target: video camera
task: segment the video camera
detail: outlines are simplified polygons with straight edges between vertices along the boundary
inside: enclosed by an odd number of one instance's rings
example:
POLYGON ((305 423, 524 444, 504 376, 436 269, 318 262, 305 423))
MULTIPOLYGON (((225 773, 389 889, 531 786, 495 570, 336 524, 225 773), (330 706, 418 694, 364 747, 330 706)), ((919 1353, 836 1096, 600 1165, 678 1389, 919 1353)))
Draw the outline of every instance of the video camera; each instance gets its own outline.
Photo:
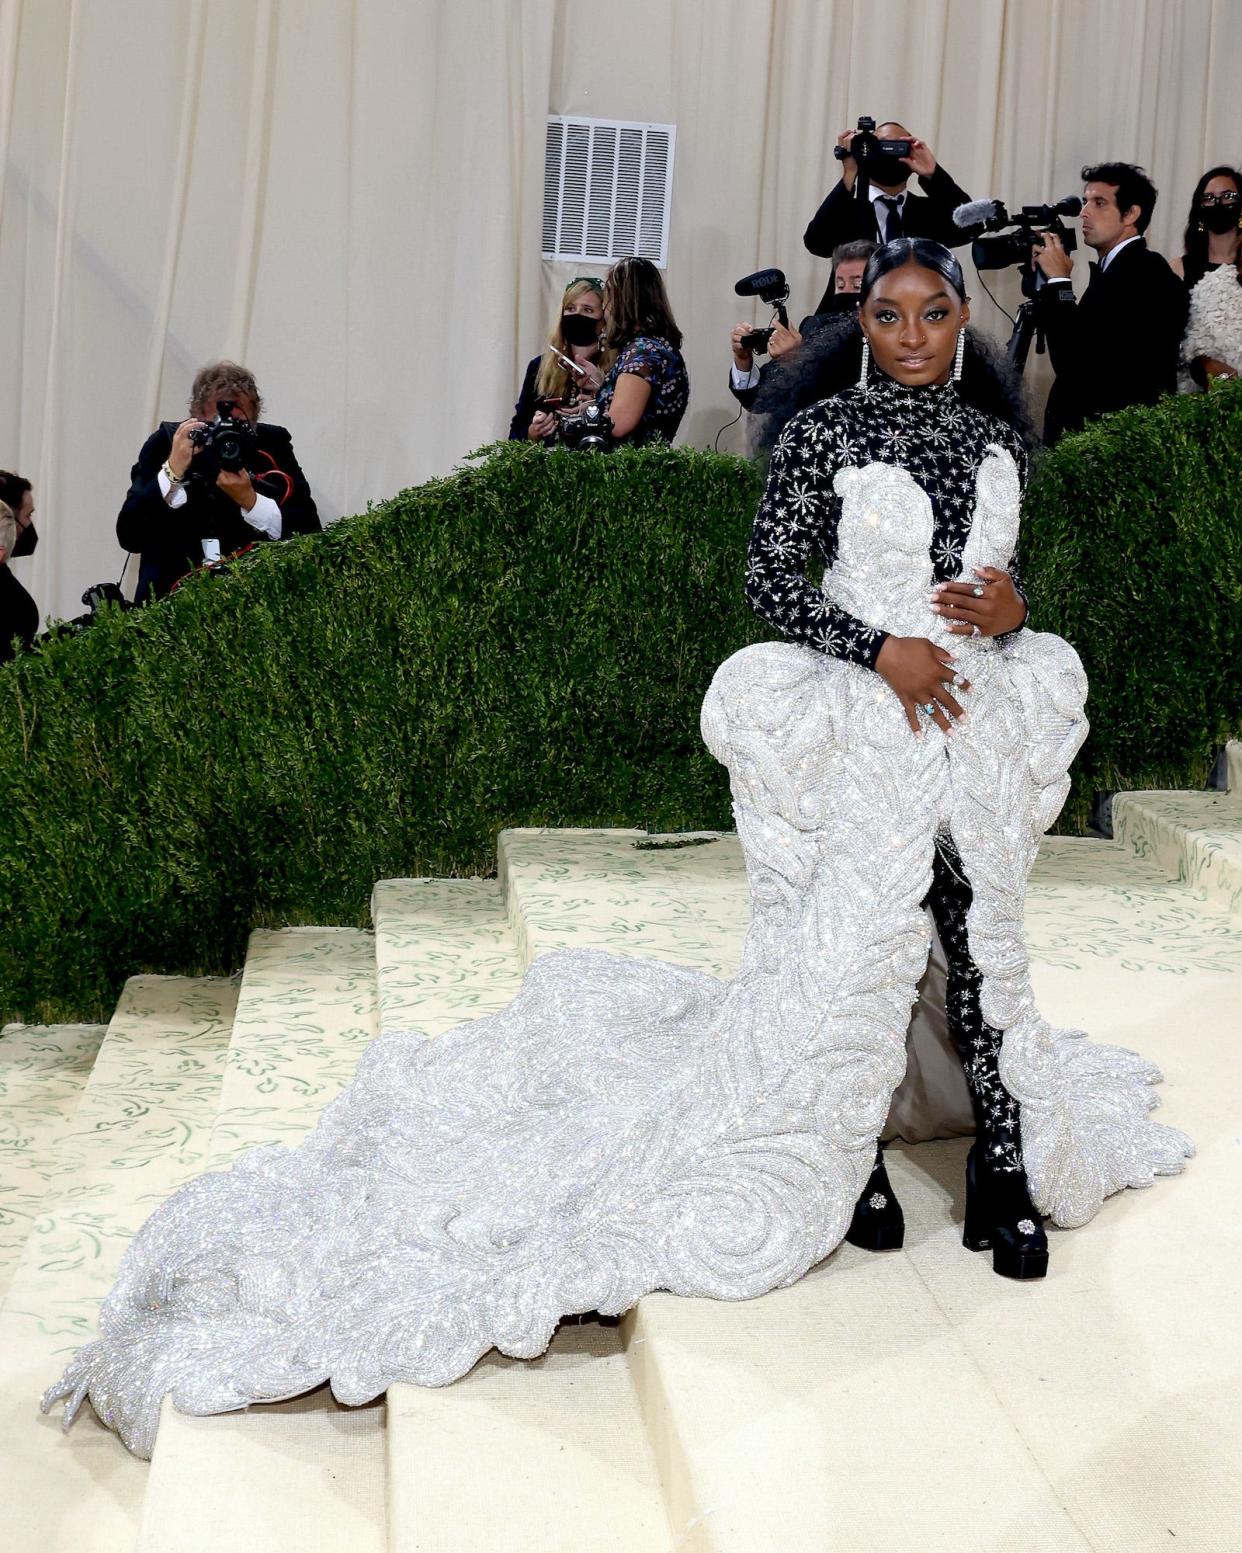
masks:
POLYGON ((1002 202, 993 200, 974 201, 957 207, 952 215, 955 226, 972 237, 971 258, 978 272, 1019 266, 1022 294, 1028 299, 1017 310, 1007 352, 1010 363, 1020 374, 1024 369, 1033 341, 1039 354, 1045 353, 1044 330, 1033 299, 1045 279, 1034 263, 1034 254, 1046 234, 1058 235, 1067 254, 1076 250, 1076 235, 1061 218, 1078 216, 1083 202, 1075 195, 1050 204, 1024 205, 1018 214, 1011 216, 1002 202))
POLYGON ((1076 250, 1076 233, 1064 224, 1063 217, 1076 217, 1082 210, 1082 200, 1076 196, 1071 196, 1052 204, 1024 205, 1018 214, 1011 216, 1002 202, 991 200, 977 201, 957 207, 953 217, 956 227, 972 234, 971 258, 978 270, 996 270, 1015 265, 1022 267, 1024 276, 1033 269, 1033 254, 1043 236, 1050 233, 1059 236, 1067 254, 1076 250))
POLYGON ((912 154, 912 142, 909 138, 893 139, 881 139, 875 134, 876 120, 864 114, 857 119, 857 129, 847 148, 839 145, 833 148, 835 158, 842 161, 853 158, 866 182, 892 186, 909 177, 911 170, 904 160, 912 154))
MULTIPOLYGON (((788 329, 789 321, 785 304, 790 296, 790 289, 784 274, 779 268, 770 268, 747 275, 735 283, 735 294, 742 296, 758 296, 761 301, 774 308, 782 325, 788 329)), ((754 330, 741 338, 740 345, 758 355, 767 353, 774 326, 754 330)))
POLYGON ((248 420, 234 415, 235 403, 230 400, 219 400, 216 416, 211 423, 195 428, 190 434, 190 440, 199 451, 191 464, 188 477, 213 482, 220 471, 238 472, 249 467, 257 450, 257 435, 248 420))

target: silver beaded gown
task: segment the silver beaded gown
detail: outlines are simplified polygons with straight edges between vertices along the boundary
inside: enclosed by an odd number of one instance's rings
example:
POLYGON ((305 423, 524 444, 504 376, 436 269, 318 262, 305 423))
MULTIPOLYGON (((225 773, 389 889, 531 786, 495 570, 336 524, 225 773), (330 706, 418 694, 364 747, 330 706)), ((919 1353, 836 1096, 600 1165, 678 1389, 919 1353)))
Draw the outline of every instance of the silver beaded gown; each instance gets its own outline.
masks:
POLYGON ((133 1452, 150 1455, 165 1394, 183 1411, 205 1415, 296 1395, 328 1381, 342 1403, 366 1403, 397 1381, 440 1386, 461 1377, 491 1347, 518 1358, 542 1354, 563 1315, 590 1310, 619 1314, 651 1290, 740 1301, 792 1283, 839 1245, 875 1158, 875 1144, 906 1063, 905 1031, 930 942, 924 910, 937 834, 951 836, 974 889, 966 925, 988 1023, 1003 1032, 1000 1076, 1020 1107, 1022 1147, 1034 1202, 1060 1226, 1085 1224, 1108 1194, 1178 1170, 1193 1147, 1183 1133, 1150 1120, 1156 1069, 1135 1054, 1047 1024, 1033 1003, 1023 933, 1024 890, 1040 837, 1065 800, 1068 766, 1085 736, 1085 677, 1076 653, 1060 638, 1025 629, 998 640, 952 637, 927 607, 935 568, 968 578, 976 565, 1008 566, 1015 548, 1021 487, 1012 438, 945 391, 920 403, 887 387, 862 408, 846 394, 797 416, 779 442, 756 533, 768 532, 767 556, 785 554, 795 521, 831 519, 833 546, 822 588, 789 603, 808 639, 746 647, 718 670, 702 707, 703 738, 729 770, 753 905, 739 973, 728 981, 670 964, 584 951, 552 952, 535 963, 510 1007, 429 1041, 415 1031, 381 1036, 301 1147, 261 1147, 178 1190, 138 1232, 100 1314, 100 1337, 77 1354, 43 1406, 65 1399, 66 1427, 86 1398, 133 1452), (865 662, 884 631, 928 637, 955 652, 972 687, 969 718, 949 740, 930 723, 916 739, 895 696, 865 662), (956 539, 946 552, 908 437, 912 415, 931 453, 965 424, 976 448, 956 539))

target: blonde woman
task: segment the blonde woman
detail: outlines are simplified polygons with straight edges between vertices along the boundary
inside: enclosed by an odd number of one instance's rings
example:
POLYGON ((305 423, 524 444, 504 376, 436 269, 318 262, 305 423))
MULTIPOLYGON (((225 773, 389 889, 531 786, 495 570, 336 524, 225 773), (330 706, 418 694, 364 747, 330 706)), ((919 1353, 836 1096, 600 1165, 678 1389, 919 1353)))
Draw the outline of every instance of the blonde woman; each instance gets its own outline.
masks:
POLYGON ((509 431, 509 440, 544 440, 553 435, 558 424, 556 410, 564 406, 572 406, 581 398, 592 399, 603 379, 603 373, 612 360, 602 349, 604 280, 597 277, 576 277, 565 289, 546 350, 528 365, 509 431), (565 363, 567 357, 580 369, 575 373, 565 363))

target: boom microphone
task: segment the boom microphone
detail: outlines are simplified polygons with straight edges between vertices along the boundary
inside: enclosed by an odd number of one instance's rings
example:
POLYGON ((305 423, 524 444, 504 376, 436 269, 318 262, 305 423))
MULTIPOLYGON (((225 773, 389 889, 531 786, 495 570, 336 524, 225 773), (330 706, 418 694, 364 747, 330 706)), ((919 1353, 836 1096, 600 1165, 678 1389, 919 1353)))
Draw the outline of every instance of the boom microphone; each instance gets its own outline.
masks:
POLYGON ((735 284, 735 293, 740 296, 746 296, 774 294, 781 291, 787 291, 787 283, 785 274, 777 268, 770 268, 755 272, 738 280, 735 284))
POLYGON ((956 227, 964 230, 981 226, 1003 226, 1009 224, 1009 216, 1002 202, 995 200, 988 199, 974 201, 960 205, 953 211, 953 220, 956 227))

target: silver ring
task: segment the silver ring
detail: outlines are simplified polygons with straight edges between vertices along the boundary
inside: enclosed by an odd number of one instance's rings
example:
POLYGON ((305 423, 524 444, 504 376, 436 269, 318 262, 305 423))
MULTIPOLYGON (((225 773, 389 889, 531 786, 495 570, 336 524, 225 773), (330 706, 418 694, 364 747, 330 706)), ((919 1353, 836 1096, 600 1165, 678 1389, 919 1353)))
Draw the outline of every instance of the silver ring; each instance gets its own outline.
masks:
POLYGON ((977 584, 972 587, 972 593, 975 598, 980 598, 984 596, 985 588, 983 585, 977 584))
POLYGON ((917 708, 920 712, 929 717, 933 716, 936 709, 936 703, 920 704, 917 708))
POLYGON ((951 688, 957 688, 967 684, 964 677, 960 672, 954 674, 950 682, 951 688))
POLYGON ((978 624, 973 624, 972 627, 971 634, 972 638, 981 638, 983 634, 978 624))

